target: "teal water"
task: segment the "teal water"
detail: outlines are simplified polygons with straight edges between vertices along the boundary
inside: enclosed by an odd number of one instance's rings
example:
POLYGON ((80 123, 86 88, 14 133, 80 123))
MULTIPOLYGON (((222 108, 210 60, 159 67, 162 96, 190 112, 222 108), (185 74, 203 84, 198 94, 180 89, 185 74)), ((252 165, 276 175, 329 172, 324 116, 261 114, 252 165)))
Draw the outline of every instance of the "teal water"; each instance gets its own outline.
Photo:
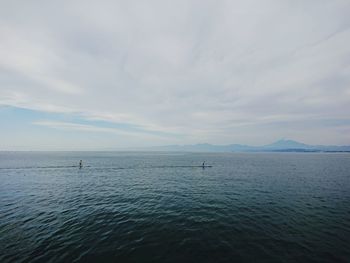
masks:
POLYGON ((277 153, 273 154, 203 153, 158 153, 96 152, 85 153, 73 152, 0 152, 0 262, 350 262, 350 154, 277 153), (192 167, 200 165, 204 161, 213 168, 192 167), (84 166, 81 170, 77 166, 81 158, 84 166))

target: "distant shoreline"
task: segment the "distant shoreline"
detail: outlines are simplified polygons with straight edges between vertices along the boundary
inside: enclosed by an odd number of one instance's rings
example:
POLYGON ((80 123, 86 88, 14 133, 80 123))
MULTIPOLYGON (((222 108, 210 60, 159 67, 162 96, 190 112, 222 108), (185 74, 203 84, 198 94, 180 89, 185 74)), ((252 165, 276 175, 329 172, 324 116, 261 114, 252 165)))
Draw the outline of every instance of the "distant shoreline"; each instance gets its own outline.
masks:
POLYGON ((291 150, 282 150, 260 151, 196 151, 182 150, 184 151, 178 150, 129 150, 124 149, 120 150, 0 150, 0 153, 21 153, 19 152, 28 153, 33 152, 38 153, 43 152, 63 152, 61 153, 68 152, 83 152, 87 153, 91 152, 91 153, 95 152, 106 153, 110 152, 111 153, 115 152, 116 153, 142 153, 247 153, 245 154, 254 153, 350 153, 350 151, 333 151, 311 150, 297 150, 299 149, 291 150))

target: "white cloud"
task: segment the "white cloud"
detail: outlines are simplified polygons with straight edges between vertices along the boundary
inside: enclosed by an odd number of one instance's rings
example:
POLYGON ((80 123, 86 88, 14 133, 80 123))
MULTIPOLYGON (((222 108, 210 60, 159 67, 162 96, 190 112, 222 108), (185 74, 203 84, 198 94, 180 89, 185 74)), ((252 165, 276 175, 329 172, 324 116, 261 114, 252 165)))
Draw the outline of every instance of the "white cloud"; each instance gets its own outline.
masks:
POLYGON ((279 138, 288 136, 311 143, 350 143, 350 136, 345 131, 348 123, 344 121, 344 128, 322 126, 322 120, 348 119, 350 115, 350 20, 349 16, 350 2, 341 0, 329 1, 203 1, 61 1, 54 4, 44 1, 24 2, 14 1, 0 3, 0 103, 32 109, 75 114, 91 120, 101 120, 138 126, 147 132, 156 131, 185 135, 183 143, 209 142, 214 143, 241 143, 264 144, 279 138), (316 119, 317 125, 306 128, 300 122, 313 124, 316 119))
MULTIPOLYGON (((32 124, 58 129, 68 130, 71 131, 71 130, 87 132, 100 132, 115 133, 119 133, 123 134, 124 133, 117 130, 118 129, 108 128, 103 128, 90 125, 73 123, 57 121, 36 121, 32 124)), ((126 133, 129 134, 131 133, 126 133)))

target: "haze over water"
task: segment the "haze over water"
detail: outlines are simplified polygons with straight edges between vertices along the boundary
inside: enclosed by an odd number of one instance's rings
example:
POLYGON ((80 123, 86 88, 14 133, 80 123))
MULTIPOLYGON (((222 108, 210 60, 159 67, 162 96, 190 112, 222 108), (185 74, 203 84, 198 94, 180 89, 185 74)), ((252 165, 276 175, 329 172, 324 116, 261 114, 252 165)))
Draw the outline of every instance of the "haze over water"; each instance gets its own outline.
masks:
POLYGON ((261 154, 211 153, 89 152, 0 152, 0 262, 197 262, 349 262, 350 255, 350 154, 265 153, 261 154), (190 167, 200 165, 204 161, 213 168, 190 167), (81 170, 76 166, 81 158, 84 166, 81 170))

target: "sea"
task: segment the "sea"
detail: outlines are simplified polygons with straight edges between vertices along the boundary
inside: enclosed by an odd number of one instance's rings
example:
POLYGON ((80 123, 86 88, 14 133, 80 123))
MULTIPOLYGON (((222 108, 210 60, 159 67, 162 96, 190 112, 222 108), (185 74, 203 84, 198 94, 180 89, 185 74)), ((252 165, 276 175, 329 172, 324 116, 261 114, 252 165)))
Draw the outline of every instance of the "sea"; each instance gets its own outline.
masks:
POLYGON ((350 153, 191 153, 169 152, 0 152, 0 262, 204 262, 350 262, 350 153), (200 167, 204 161, 212 167, 200 167), (78 167, 81 159, 84 166, 78 167))

